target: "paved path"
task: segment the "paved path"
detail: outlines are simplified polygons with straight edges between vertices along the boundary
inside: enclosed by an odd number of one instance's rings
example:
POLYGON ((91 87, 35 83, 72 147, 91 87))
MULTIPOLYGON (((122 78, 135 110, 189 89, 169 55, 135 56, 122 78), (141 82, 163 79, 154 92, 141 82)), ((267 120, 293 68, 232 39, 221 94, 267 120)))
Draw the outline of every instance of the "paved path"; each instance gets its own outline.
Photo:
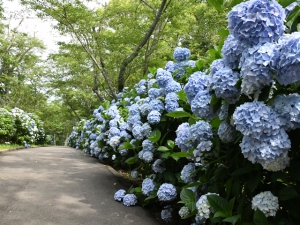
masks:
POLYGON ((113 196, 116 191, 124 187, 120 181, 107 167, 101 164, 95 159, 76 150, 66 147, 46 147, 44 148, 35 148, 19 150, 0 154, 0 224, 3 225, 155 225, 159 224, 149 212, 138 206, 132 207, 127 207, 113 200, 113 196))

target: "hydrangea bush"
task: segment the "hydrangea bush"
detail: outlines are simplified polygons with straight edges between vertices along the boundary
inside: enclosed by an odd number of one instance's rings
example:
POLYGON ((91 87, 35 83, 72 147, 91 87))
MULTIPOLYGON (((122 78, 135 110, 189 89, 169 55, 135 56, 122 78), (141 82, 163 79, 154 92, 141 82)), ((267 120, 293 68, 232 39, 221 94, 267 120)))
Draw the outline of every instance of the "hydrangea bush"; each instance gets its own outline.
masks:
POLYGON ((105 163, 109 163, 116 168, 126 168, 132 175, 135 185, 126 192, 122 189, 116 192, 115 199, 127 206, 138 204, 145 206, 150 205, 161 211, 161 216, 164 221, 177 224, 179 219, 188 224, 299 224, 300 220, 299 186, 300 176, 299 132, 300 126, 300 77, 298 51, 300 44, 300 34, 292 29, 295 25, 286 16, 286 12, 293 16, 300 7, 294 4, 286 9, 276 1, 262 0, 250 0, 234 6, 228 15, 229 35, 222 48, 218 48, 220 58, 214 58, 208 66, 200 60, 196 62, 189 60, 190 50, 178 46, 174 51, 174 61, 167 62, 165 68, 151 69, 147 79, 143 79, 131 89, 126 88, 118 95, 118 99, 103 104, 95 110, 92 118, 80 122, 69 138, 69 145, 85 152, 105 163))

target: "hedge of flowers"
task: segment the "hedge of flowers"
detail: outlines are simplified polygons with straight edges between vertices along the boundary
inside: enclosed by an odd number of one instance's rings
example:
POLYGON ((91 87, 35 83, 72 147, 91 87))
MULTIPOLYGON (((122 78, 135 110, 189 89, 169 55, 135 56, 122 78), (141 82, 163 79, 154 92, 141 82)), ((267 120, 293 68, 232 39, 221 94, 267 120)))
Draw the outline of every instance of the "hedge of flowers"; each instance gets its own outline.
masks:
POLYGON ((17 143, 21 145, 26 144, 26 146, 29 144, 41 144, 44 142, 45 136, 43 125, 43 122, 35 114, 27 113, 22 110, 18 108, 14 108, 10 110, 4 108, 0 108, 0 143, 4 143, 6 142, 13 143, 17 143))
POLYGON ((299 7, 294 4, 285 9, 275 1, 263 0, 251 0, 237 5, 228 14, 228 26, 230 34, 220 50, 222 58, 216 59, 208 67, 201 61, 189 61, 190 51, 185 48, 177 47, 174 52, 174 62, 168 62, 164 68, 152 69, 147 79, 143 79, 131 89, 126 88, 118 95, 118 99, 100 106, 89 120, 81 121, 69 138, 69 145, 81 149, 104 162, 130 170, 131 177, 136 180, 136 185, 128 190, 118 190, 113 198, 126 206, 139 204, 143 206, 155 206, 161 210, 161 218, 167 222, 179 225, 178 218, 190 224, 299 224, 300 220, 299 182, 300 178, 300 148, 299 132, 300 124, 300 33, 296 32, 287 34, 285 25, 286 15, 299 7))

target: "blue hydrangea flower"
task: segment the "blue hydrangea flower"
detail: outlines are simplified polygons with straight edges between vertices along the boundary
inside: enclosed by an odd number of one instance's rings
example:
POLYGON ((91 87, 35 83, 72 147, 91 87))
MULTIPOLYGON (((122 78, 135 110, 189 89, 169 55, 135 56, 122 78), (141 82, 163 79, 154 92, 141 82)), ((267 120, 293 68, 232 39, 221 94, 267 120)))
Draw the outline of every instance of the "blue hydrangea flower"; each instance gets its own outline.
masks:
POLYGON ((165 183, 159 187, 157 194, 159 201, 170 201, 174 200, 177 196, 177 192, 175 186, 173 184, 165 183))
POLYGON ((156 173, 163 173, 166 169, 162 164, 163 161, 161 159, 157 159, 157 161, 156 159, 152 165, 152 170, 156 173))
POLYGON ((177 81, 171 80, 173 81, 169 81, 166 86, 165 89, 165 94, 167 95, 168 93, 177 92, 181 91, 182 89, 181 85, 177 81))
POLYGON ((97 137, 97 135, 93 133, 91 133, 89 137, 90 140, 95 140, 97 137))
POLYGON ((147 89, 146 86, 141 86, 137 88, 136 89, 138 95, 142 95, 147 93, 147 89))
POLYGON ((223 121, 220 125, 218 129, 218 134, 221 141, 225 143, 232 142, 235 140, 235 136, 236 132, 235 128, 230 124, 225 121, 223 121))
POLYGON ((253 163, 259 163, 272 162, 279 158, 286 157, 290 148, 291 148, 291 143, 288 136, 283 128, 278 131, 280 132, 275 135, 270 136, 262 135, 258 138, 254 138, 251 136, 244 136, 241 144, 240 145, 243 154, 245 158, 246 158, 253 163))
POLYGON ((116 127, 117 128, 118 127, 119 119, 120 118, 115 118, 109 121, 109 127, 116 127))
POLYGON ((139 109, 142 116, 147 116, 149 112, 149 104, 147 103, 145 103, 141 105, 139 109))
POLYGON ((224 59, 216 59, 218 60, 214 60, 210 66, 210 71, 209 78, 212 79, 213 75, 218 71, 224 68, 228 67, 228 65, 226 64, 224 59))
POLYGON ((196 66, 196 61, 192 60, 187 60, 189 61, 185 61, 184 64, 186 66, 191 68, 195 68, 196 66))
POLYGON ((119 125, 119 129, 122 131, 128 129, 128 124, 125 122, 121 122, 119 125))
POLYGON ((176 47, 174 51, 174 52, 173 56, 176 61, 186 61, 190 56, 191 55, 190 50, 186 48, 176 47))
POLYGON ((266 217, 272 216, 274 217, 279 209, 279 202, 277 197, 273 195, 270 191, 264 191, 266 192, 262 192, 253 197, 252 202, 252 209, 256 210, 258 209, 264 213, 266 217))
POLYGON ((134 115, 130 115, 127 119, 128 128, 126 129, 130 130, 132 129, 134 125, 142 125, 141 118, 142 117, 138 114, 134 115))
POLYGON ((152 130, 151 126, 147 123, 144 123, 142 126, 142 135, 146 138, 148 138, 150 135, 152 131, 152 130))
POLYGON ((150 99, 155 99, 159 97, 164 95, 164 90, 160 88, 150 88, 148 92, 148 95, 150 99))
POLYGON ((116 127, 111 127, 109 130, 109 138, 113 137, 114 136, 120 136, 120 130, 116 127))
POLYGON ((221 120, 225 120, 227 118, 228 114, 229 104, 223 104, 221 107, 219 114, 219 119, 221 120))
POLYGON ((169 82, 173 80, 172 74, 169 72, 160 68, 158 70, 157 68, 157 73, 156 78, 158 85, 161 88, 165 88, 168 83, 169 82))
POLYGON ((108 110, 107 112, 107 116, 108 114, 112 119, 118 116, 119 116, 119 111, 116 105, 112 105, 108 110))
POLYGON ((114 199, 117 201, 122 201, 126 193, 126 191, 122 189, 118 190, 114 195, 114 199))
POLYGON ((238 82, 239 78, 239 73, 232 70, 233 69, 227 68, 223 68, 214 73, 213 78, 212 88, 215 90, 215 93, 217 97, 225 99, 228 102, 232 104, 236 102, 238 99, 240 95, 240 91, 236 88, 236 83, 238 82))
POLYGON ((285 95, 278 95, 275 99, 274 103, 272 107, 278 114, 282 120, 282 124, 285 130, 292 130, 298 128, 300 128, 300 95, 296 93, 293 93, 295 94, 285 95))
POLYGON ((187 96, 187 99, 190 104, 200 90, 204 90, 209 88, 210 86, 210 78, 204 73, 199 71, 194 73, 189 77, 188 82, 184 87, 184 90, 187 96))
POLYGON ((215 117, 215 112, 214 114, 213 109, 210 105, 212 94, 208 91, 210 90, 202 90, 204 91, 199 91, 191 103, 191 109, 194 114, 199 117, 205 119, 211 119, 215 117))
POLYGON ((283 85, 286 85, 294 83, 300 80, 300 33, 296 32, 289 35, 284 36, 282 40, 281 40, 273 57, 274 59, 274 66, 276 70, 277 74, 276 73, 276 78, 279 83, 283 85))
POLYGON ((131 177, 131 178, 136 179, 139 177, 139 172, 135 170, 131 171, 131 175, 130 173, 131 177))
POLYGON ((138 125, 135 125, 132 130, 132 133, 135 139, 140 140, 142 140, 144 137, 142 131, 142 126, 138 125))
POLYGON ((194 181, 195 179, 195 174, 191 174, 195 171, 195 167, 194 163, 188 163, 188 164, 184 166, 181 172, 181 176, 180 177, 184 183, 190 183, 194 181))
POLYGON ((118 147, 120 143, 120 136, 114 136, 110 138, 108 144, 115 149, 116 149, 117 145, 118 147))
POLYGON ((177 68, 176 64, 172 61, 168 61, 165 66, 165 70, 171 73, 175 72, 177 68))
POLYGON ((157 83, 157 80, 155 79, 150 79, 148 82, 148 90, 152 88, 155 83, 157 83))
POLYGON ((123 204, 126 206, 131 206, 136 205, 137 201, 137 199, 136 195, 132 194, 126 194, 123 199, 123 204))
POLYGON ((155 189, 155 184, 153 180, 149 178, 145 178, 142 183, 142 193, 146 196, 150 196, 152 191, 156 190, 155 189))
POLYGON ((164 106, 163 102, 157 99, 154 99, 150 101, 149 104, 149 110, 150 108, 152 112, 154 110, 157 111, 162 112, 164 110, 164 106))
POLYGON ((172 215, 173 209, 171 208, 165 208, 167 209, 163 209, 161 212, 161 219, 163 219, 166 223, 167 221, 167 223, 172 221, 172 215))
POLYGON ((161 117, 161 113, 158 111, 154 110, 152 111, 148 114, 147 119, 150 124, 158 124, 160 121, 161 117))
POLYGON ((177 94, 173 92, 168 94, 167 93, 165 100, 165 108, 167 112, 171 112, 176 110, 179 106, 178 99, 179 101, 179 98, 177 94))
POLYGON ((151 73, 150 72, 147 76, 148 80, 149 79, 153 78, 154 75, 151 73))
POLYGON ((242 57, 242 53, 246 48, 247 46, 244 45, 236 39, 233 35, 229 35, 225 41, 223 46, 222 49, 222 53, 223 59, 225 64, 232 69, 238 68, 240 61, 241 55, 242 57))
POLYGON ((142 160, 144 160, 146 162, 151 163, 149 162, 153 161, 153 156, 154 158, 153 152, 149 151, 143 151, 142 160))
POLYGON ((146 86, 147 85, 147 81, 145 79, 141 79, 138 84, 140 86, 146 86))
POLYGON ((139 110, 139 105, 137 104, 133 104, 129 106, 128 105, 128 109, 131 115, 139 115, 140 111, 139 110))
POLYGON ((191 136, 190 131, 190 127, 188 123, 184 123, 180 125, 179 125, 176 131, 176 136, 175 143, 181 150, 182 151, 186 152, 187 151, 192 147, 192 143, 190 142, 191 136))
POLYGON ((209 123, 202 120, 201 120, 199 121, 198 121, 190 127, 190 136, 192 141, 199 143, 202 141, 204 141, 211 140, 213 136, 211 125, 209 123))
POLYGON ((244 51, 241 58, 240 62, 241 72, 241 77, 243 78, 241 88, 242 86, 242 93, 249 95, 254 93, 262 89, 263 87, 271 84, 273 80, 273 76, 271 68, 273 57, 273 52, 276 46, 275 44, 269 43, 265 43, 267 44, 255 46, 244 51))
POLYGON ((120 137, 123 137, 127 139, 131 139, 132 136, 126 131, 124 130, 123 129, 120 133, 120 137))
POLYGON ((154 152, 155 148, 154 143, 151 141, 147 139, 145 139, 142 143, 143 151, 149 151, 154 152))
POLYGON ((233 115, 234 123, 236 125, 236 129, 244 135, 250 135, 255 138, 259 138, 263 134, 267 135, 272 136, 279 132, 281 121, 278 115, 271 107, 267 106, 262 102, 256 101, 258 102, 247 102, 237 107, 233 115))
POLYGON ((285 18, 285 14, 284 10, 281 5, 275 1, 265 0, 252 0, 245 2, 243 2, 233 7, 231 11, 228 14, 228 27, 231 34, 235 36, 235 38, 244 43, 250 46, 256 45, 260 43, 262 44, 268 42, 276 42, 280 36, 284 33, 285 28, 284 24, 285 18))
POLYGON ((201 161, 201 158, 204 153, 210 151, 212 146, 212 142, 209 140, 207 141, 202 141, 198 144, 196 148, 193 152, 194 157, 196 161, 197 162, 201 161))

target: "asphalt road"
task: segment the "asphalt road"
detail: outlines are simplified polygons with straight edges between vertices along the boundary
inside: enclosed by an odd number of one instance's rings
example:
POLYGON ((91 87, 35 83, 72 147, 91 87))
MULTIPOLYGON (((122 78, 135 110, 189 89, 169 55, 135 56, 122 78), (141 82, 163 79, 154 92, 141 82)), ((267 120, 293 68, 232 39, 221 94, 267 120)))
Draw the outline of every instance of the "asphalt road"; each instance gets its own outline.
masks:
POLYGON ((114 225, 155 225, 159 223, 149 212, 138 206, 131 207, 127 207, 115 201, 113 197, 115 192, 121 188, 125 188, 124 185, 107 167, 101 164, 95 159, 76 150, 66 147, 45 147, 43 148, 33 148, 7 152, 0 155, 0 225, 114 225))

